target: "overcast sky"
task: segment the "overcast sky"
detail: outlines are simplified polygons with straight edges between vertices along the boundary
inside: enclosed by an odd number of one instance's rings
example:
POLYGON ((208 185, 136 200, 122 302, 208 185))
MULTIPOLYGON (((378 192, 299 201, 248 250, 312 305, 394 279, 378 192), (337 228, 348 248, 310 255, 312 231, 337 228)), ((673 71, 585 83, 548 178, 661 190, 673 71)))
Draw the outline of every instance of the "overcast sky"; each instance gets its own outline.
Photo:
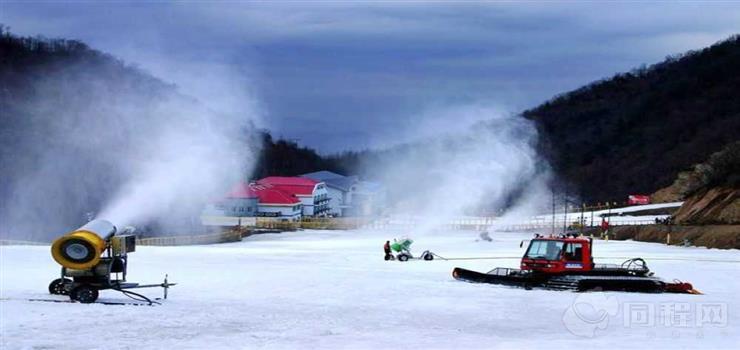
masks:
POLYGON ((542 3, 538 2, 451 3, 393 2, 298 2, 184 1, 46 2, 0 0, 0 20, 16 34, 79 39, 95 48, 109 52, 181 87, 184 92, 206 99, 213 107, 233 111, 246 106, 259 111, 259 124, 272 130, 274 135, 298 140, 323 152, 374 147, 407 138, 419 129, 434 130, 463 127, 494 114, 515 114, 583 84, 664 59, 668 55, 704 47, 740 31, 740 2, 617 3, 585 2, 542 3))

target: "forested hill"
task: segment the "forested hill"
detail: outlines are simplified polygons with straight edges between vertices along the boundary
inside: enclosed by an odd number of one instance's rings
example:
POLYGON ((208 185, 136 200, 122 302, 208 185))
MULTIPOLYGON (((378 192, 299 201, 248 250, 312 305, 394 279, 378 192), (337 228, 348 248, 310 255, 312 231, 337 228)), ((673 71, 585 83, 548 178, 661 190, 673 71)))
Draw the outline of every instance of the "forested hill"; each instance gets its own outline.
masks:
POLYGON ((556 171, 573 185, 572 193, 588 200, 624 200, 628 194, 649 194, 672 183, 678 173, 705 159, 733 141, 740 140, 740 37, 737 35, 704 49, 670 57, 664 61, 649 67, 644 67, 587 85, 579 89, 559 96, 533 109, 523 112, 524 116, 537 121, 541 135, 541 147, 552 163, 556 171))

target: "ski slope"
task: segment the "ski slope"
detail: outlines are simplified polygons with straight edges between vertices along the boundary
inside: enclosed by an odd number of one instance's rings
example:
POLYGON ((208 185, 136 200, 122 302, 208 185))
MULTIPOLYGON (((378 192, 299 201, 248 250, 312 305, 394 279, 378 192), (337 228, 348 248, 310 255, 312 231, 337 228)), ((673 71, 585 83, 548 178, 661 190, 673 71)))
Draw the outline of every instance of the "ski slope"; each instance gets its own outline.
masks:
MULTIPOLYGON (((643 256, 658 277, 690 281, 706 295, 602 293, 581 293, 515 289, 501 286, 470 284, 453 280, 450 273, 454 266, 486 271, 496 266, 516 267, 523 250, 518 244, 529 234, 492 233, 493 242, 479 241, 475 232, 448 232, 414 236, 413 252, 429 249, 444 257, 497 257, 489 260, 385 262, 382 258, 382 244, 403 232, 341 231, 304 231, 291 233, 256 235, 237 243, 203 246, 173 247, 139 247, 131 256, 129 281, 158 283, 167 272, 172 282, 180 283, 170 290, 170 298, 156 307, 33 302, 26 299, 40 298, 67 299, 46 294, 47 285, 59 272, 47 246, 0 246, 0 348, 5 349, 111 349, 222 349, 400 348, 453 349, 541 348, 570 349, 586 346, 594 348, 729 349, 740 343, 740 302, 736 296, 740 286, 740 251, 674 247, 651 243, 607 241, 595 242, 594 253, 599 263, 620 262, 626 257, 643 256), (710 323, 684 319, 709 305, 722 313, 710 323)), ((102 291, 100 301, 129 301, 117 292, 102 291)), ((161 289, 143 290, 149 297, 161 296, 161 289)))

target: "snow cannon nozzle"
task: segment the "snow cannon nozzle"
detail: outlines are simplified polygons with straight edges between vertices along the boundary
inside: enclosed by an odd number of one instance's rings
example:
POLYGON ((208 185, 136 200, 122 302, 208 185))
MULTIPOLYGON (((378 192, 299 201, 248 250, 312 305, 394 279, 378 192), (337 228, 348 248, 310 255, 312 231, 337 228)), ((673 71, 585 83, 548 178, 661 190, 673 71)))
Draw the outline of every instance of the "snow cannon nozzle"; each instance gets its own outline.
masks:
POLYGON ((65 268, 74 269, 87 269, 96 265, 100 261, 100 257, 108 246, 111 239, 115 234, 117 230, 115 226, 109 221, 101 219, 95 219, 75 230, 56 239, 51 246, 51 253, 54 260, 65 268))

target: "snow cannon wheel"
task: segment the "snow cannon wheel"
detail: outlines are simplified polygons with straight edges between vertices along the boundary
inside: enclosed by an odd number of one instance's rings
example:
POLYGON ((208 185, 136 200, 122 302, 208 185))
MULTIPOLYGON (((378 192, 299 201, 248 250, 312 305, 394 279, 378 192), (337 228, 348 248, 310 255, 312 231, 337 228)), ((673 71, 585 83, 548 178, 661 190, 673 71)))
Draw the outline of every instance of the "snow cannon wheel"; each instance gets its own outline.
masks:
POLYGON ((72 282, 71 280, 67 279, 60 278, 54 280, 49 284, 48 289, 49 293, 55 295, 68 295, 69 293, 65 288, 65 284, 72 282))
POLYGON ((427 251, 425 251, 423 255, 423 260, 428 261, 432 261, 434 258, 433 254, 431 252, 427 251))
POLYGON ((410 256, 407 254, 403 253, 398 255, 398 260, 402 262, 405 262, 409 260, 410 256))
POLYGON ((70 298, 71 300, 86 304, 93 303, 98 299, 99 294, 98 290, 86 285, 82 285, 73 289, 70 293, 70 298))

